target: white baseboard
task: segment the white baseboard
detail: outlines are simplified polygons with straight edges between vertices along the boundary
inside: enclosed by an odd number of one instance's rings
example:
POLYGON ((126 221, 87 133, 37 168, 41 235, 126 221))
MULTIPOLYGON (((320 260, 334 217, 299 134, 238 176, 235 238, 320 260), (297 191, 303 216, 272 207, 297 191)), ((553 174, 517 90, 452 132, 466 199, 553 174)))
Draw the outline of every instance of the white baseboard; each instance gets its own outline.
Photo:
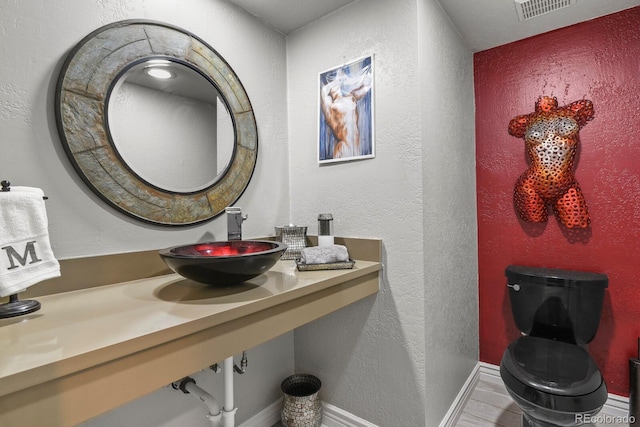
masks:
POLYGON ((469 398, 474 387, 479 380, 480 370, 480 365, 476 363, 476 365, 462 387, 440 424, 439 427, 452 427, 462 412, 466 403, 469 398))
MULTIPOLYGON (((479 362, 469 376, 441 423, 439 427, 449 427, 453 426, 470 396, 473 388, 480 378, 484 380, 495 382, 502 384, 502 380, 500 376, 499 366, 483 362, 479 362)), ((608 398, 601 412, 608 415, 619 417, 623 417, 628 415, 629 405, 629 398, 609 393, 608 398)))
POLYGON ((339 408, 322 401, 323 411, 323 422, 322 420, 323 427, 378 427, 378 426, 367 421, 339 408))
MULTIPOLYGON (((378 426, 325 402, 322 402, 323 419, 322 420, 322 427, 378 427, 378 426)), ((248 420, 241 424, 240 427, 270 427, 280 421, 282 405, 282 399, 279 399, 248 420)))
POLYGON ((240 427, 270 427, 280 421, 281 415, 282 403, 282 399, 279 399, 240 425, 240 427))

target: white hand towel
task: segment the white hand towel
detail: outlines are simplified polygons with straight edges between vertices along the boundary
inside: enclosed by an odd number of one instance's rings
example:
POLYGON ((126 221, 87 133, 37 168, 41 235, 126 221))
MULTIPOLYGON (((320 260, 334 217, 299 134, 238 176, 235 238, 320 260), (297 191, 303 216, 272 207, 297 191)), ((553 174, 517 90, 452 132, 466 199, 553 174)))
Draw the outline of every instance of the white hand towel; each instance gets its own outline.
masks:
POLYGON ((345 262, 349 261, 349 255, 346 247, 342 245, 331 245, 329 246, 322 246, 310 247, 302 249, 300 261, 305 264, 320 264, 341 262, 345 262))
POLYGON ((53 253, 50 243, 48 229, 48 222, 45 205, 43 198, 44 194, 41 189, 29 187, 11 187, 11 191, 5 192, 0 191, 0 297, 16 294, 35 284, 48 279, 60 276, 60 266, 53 253))

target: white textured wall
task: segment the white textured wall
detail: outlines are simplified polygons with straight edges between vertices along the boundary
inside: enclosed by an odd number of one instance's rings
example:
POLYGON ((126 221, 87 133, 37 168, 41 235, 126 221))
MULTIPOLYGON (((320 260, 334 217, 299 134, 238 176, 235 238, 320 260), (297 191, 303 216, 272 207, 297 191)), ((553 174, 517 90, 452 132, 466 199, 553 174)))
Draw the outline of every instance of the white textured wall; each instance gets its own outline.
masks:
MULTIPOLYGON (((62 62, 73 46, 89 33, 106 24, 125 19, 151 19, 179 26, 201 37, 217 50, 233 67, 246 89, 255 111, 259 136, 258 162, 252 181, 238 203, 250 217, 244 224, 245 237, 273 235, 273 227, 289 221, 288 158, 286 112, 285 38, 240 9, 223 0, 66 0, 62 2, 2 0, 0 6, 0 132, 1 138, 0 179, 9 179, 13 185, 41 186, 49 197, 47 204, 52 244, 56 256, 61 259, 84 256, 154 249, 202 239, 226 239, 226 221, 223 216, 201 226, 169 229, 150 225, 130 219, 109 207, 90 191, 75 173, 60 144, 54 118, 54 90, 62 62)), ((279 382, 293 371, 293 333, 249 351, 249 373, 237 380, 238 421, 243 421, 280 397, 279 382)), ((88 425, 105 426, 190 426, 207 425, 202 405, 171 390, 164 389, 93 421, 88 425)), ((222 378, 201 374, 203 386, 210 390, 220 386, 222 378)))
POLYGON ((383 238, 385 268, 381 293, 295 331, 296 370, 314 373, 323 381, 322 399, 381 426, 435 426, 440 422, 477 360, 477 265, 476 256, 472 57, 435 0, 370 0, 357 3, 288 36, 290 176, 292 220, 300 225, 313 225, 318 212, 333 212, 337 235, 383 238), (370 53, 375 55, 375 97, 376 159, 318 167, 316 160, 318 72, 370 53))
MULTIPOLYGON (((3 136, 0 178, 13 180, 14 185, 42 186, 50 197, 48 203, 51 235, 56 256, 63 258, 149 249, 205 238, 224 238, 225 224, 223 217, 201 226, 177 229, 160 228, 133 221, 104 205, 77 177, 60 146, 53 116, 53 92, 63 57, 83 36, 105 24, 122 19, 143 18, 168 22, 190 30, 211 44, 234 68, 246 88, 256 112, 260 142, 257 169, 247 190, 238 203, 250 216, 245 225, 245 236, 272 234, 272 225, 292 222, 314 228, 319 212, 333 212, 336 235, 383 238, 385 267, 381 293, 295 331, 295 368, 316 374, 323 380, 322 398, 381 426, 434 426, 439 422, 477 359, 477 285, 473 121, 472 58, 434 0, 362 0, 291 35, 286 39, 223 0, 154 1, 136 0, 70 0, 57 4, 40 0, 28 3, 3 0, 0 22, 0 132, 3 136), (376 86, 376 159, 320 167, 316 164, 318 72, 368 54, 375 54, 376 86)), ((250 351, 250 373, 238 380, 239 422, 247 418, 277 399, 279 380, 293 369, 293 333, 250 351)), ((88 426, 160 426, 205 425, 200 405, 164 389, 91 421, 88 426)), ((207 371, 196 375, 198 383, 212 390, 220 387, 220 380, 207 371)))
POLYGON ((424 294, 427 387, 426 400, 426 426, 436 426, 476 364, 479 356, 478 305, 478 271, 475 166, 475 153, 473 59, 437 2, 430 0, 418 0, 419 22, 419 59, 422 78, 420 88, 421 106, 424 219, 424 294))
POLYGON ((250 217, 244 224, 246 237, 274 234, 273 227, 289 221, 288 162, 286 112, 285 38, 237 7, 223 0, 169 0, 157 1, 135 0, 70 0, 63 2, 2 0, 0 19, 2 54, 0 61, 0 131, 3 147, 0 166, 0 179, 9 179, 13 184, 42 187, 50 198, 47 204, 53 250, 59 259, 159 248, 206 238, 226 238, 226 220, 222 217, 200 226, 172 229, 143 224, 116 211, 100 200, 78 177, 64 153, 57 134, 53 107, 55 86, 62 62, 73 46, 89 33, 106 24, 125 19, 148 19, 166 22, 183 28, 201 37, 219 52, 233 67, 245 87, 254 108, 258 127, 259 143, 258 163, 249 187, 237 203, 250 217))
POLYGON ((420 76, 417 58, 417 21, 415 0, 370 0, 358 3, 289 36, 287 44, 289 95, 291 202, 292 218, 295 223, 312 225, 319 212, 332 212, 334 219, 335 234, 339 235, 382 238, 384 246, 384 280, 380 294, 296 330, 295 335, 296 370, 315 373, 323 382, 322 399, 381 426, 419 426, 423 424, 425 399, 425 364, 423 246, 423 215, 420 104, 420 76), (374 54, 376 159, 318 167, 316 157, 318 104, 318 72, 368 54, 374 54))

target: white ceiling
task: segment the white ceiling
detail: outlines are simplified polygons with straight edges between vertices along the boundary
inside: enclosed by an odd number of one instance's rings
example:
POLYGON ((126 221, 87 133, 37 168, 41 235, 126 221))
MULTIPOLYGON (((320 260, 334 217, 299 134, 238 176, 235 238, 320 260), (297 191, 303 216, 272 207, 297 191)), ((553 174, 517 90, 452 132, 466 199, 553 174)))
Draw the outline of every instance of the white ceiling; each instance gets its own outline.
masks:
POLYGON ((358 0, 229 0, 280 31, 286 34, 295 30, 327 15, 332 13, 348 4, 358 0))
MULTIPOLYGON (((513 0, 438 0, 449 17, 473 51, 480 51, 549 31, 640 5, 640 0, 579 0, 571 6, 521 22, 518 18, 513 0)), ((229 0, 286 34, 306 25, 356 1, 367 1, 365 0, 229 0)))

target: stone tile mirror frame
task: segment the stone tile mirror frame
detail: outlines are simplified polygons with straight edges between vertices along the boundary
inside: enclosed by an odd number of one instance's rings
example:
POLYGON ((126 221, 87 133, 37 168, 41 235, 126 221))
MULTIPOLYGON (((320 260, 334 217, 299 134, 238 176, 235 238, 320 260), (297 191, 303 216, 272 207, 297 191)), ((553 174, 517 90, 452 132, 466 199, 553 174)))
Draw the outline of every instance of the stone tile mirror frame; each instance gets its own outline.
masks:
POLYGON ((85 183, 103 200, 125 214, 146 222, 168 226, 180 226, 196 224, 209 220, 222 213, 225 207, 233 204, 243 193, 251 178, 256 164, 258 140, 254 113, 248 97, 238 77, 228 63, 212 48, 196 36, 180 28, 160 22, 140 20, 125 20, 104 26, 90 34, 77 44, 65 60, 57 84, 55 102, 55 111, 58 131, 65 150, 73 166, 85 183), (106 115, 108 98, 120 76, 136 63, 157 58, 167 59, 186 65, 201 74, 215 86, 230 113, 234 131, 234 147, 230 163, 210 186, 199 191, 184 193, 158 188, 141 179, 119 155, 110 134, 106 115))

